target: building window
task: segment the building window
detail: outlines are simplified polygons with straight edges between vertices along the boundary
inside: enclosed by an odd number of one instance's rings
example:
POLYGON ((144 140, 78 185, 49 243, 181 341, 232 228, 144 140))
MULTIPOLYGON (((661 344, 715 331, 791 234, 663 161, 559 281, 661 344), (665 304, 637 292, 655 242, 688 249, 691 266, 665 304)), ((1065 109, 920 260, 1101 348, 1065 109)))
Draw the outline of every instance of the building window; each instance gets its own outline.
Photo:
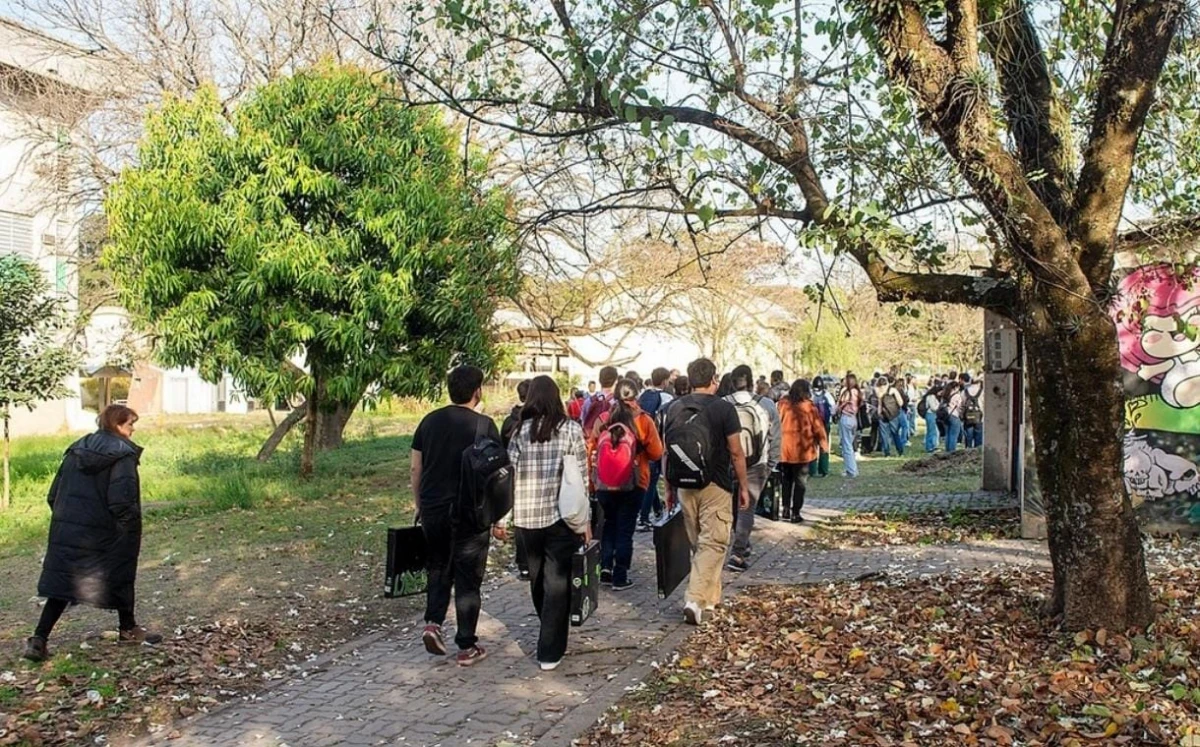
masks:
POLYGON ((14 254, 33 260, 32 219, 28 216, 4 211, 0 211, 0 255, 14 254))

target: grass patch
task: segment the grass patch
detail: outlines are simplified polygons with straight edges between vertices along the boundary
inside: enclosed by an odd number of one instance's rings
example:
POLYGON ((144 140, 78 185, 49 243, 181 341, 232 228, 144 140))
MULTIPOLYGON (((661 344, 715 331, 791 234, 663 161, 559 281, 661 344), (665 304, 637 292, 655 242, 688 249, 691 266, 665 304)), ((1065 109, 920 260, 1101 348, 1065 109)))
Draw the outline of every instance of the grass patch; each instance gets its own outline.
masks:
POLYGON ((944 514, 933 513, 879 512, 849 512, 811 525, 816 541, 831 547, 852 548, 894 545, 927 545, 1020 538, 1020 512, 1015 509, 971 511, 956 508, 944 514))

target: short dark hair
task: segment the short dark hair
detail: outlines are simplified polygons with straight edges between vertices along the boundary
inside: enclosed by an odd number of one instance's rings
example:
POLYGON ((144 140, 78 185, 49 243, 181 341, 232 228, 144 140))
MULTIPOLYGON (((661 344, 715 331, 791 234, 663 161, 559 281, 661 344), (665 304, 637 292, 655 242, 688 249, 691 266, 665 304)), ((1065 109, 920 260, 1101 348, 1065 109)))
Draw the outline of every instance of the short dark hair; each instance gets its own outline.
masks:
POLYGON ((115 433, 118 427, 126 424, 132 421, 136 422, 139 417, 136 411, 124 405, 116 404, 111 404, 102 411, 98 418, 99 429, 115 433))
POLYGON ((599 373, 599 383, 602 388, 609 388, 613 387, 619 378, 619 371, 613 366, 604 366, 599 373))
POLYGON ((525 402, 528 396, 530 385, 530 380, 523 380, 517 384, 516 390, 518 397, 521 402, 525 402))
POLYGON ((753 391, 754 383, 754 378, 752 370, 749 365, 744 364, 736 366, 732 371, 731 376, 732 385, 735 391, 753 391))
POLYGON ((965 371, 959 374, 959 380, 964 383, 971 383, 972 379, 969 373, 965 371))
POLYGON ((687 367, 687 374, 690 382, 693 388, 706 387, 710 386, 716 377, 716 366, 712 361, 706 358, 699 358, 689 363, 687 367))
POLYGON ((659 367, 652 370, 651 377, 652 386, 661 387, 670 379, 670 371, 663 367, 659 367))
POLYGON ((692 389, 689 377, 681 374, 675 378, 674 387, 675 395, 680 397, 685 396, 691 393, 692 389))
POLYGON ((781 383, 784 379, 784 374, 782 370, 773 370, 770 375, 770 379, 772 383, 781 383))
POLYGON ((484 372, 476 366, 464 365, 456 367, 450 371, 447 377, 447 388, 452 403, 460 405, 469 403, 475 394, 482 386, 484 379, 484 372))

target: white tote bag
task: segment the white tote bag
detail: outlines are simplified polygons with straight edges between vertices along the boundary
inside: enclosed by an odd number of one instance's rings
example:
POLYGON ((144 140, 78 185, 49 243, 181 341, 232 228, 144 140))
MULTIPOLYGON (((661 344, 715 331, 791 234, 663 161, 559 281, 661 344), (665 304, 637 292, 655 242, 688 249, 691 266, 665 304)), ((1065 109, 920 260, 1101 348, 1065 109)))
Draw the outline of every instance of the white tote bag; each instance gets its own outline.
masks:
POLYGON ((558 497, 559 511, 564 522, 574 531, 581 534, 585 532, 590 520, 590 505, 580 466, 575 454, 564 454, 562 462, 562 474, 558 497))

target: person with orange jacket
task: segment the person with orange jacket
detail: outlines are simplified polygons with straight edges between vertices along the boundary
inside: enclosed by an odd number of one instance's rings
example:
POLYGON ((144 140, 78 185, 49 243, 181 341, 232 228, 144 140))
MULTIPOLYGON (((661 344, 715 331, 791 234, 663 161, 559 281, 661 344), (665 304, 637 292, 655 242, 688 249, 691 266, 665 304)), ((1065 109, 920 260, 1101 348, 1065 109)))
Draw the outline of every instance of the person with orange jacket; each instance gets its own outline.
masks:
POLYGON ((598 418, 590 435, 595 490, 604 518, 601 535, 601 583, 611 584, 614 591, 624 590, 634 586, 629 576, 633 550, 633 539, 643 496, 648 488, 651 474, 650 463, 663 457, 663 445, 654 420, 637 405, 638 388, 632 380, 622 379, 615 384, 611 409, 598 418), (633 467, 626 484, 611 484, 605 480, 615 467, 619 473, 621 467, 633 467))
POLYGON ((809 464, 818 458, 821 450, 829 451, 828 435, 822 418, 812 399, 812 390, 808 380, 798 378, 792 385, 787 395, 780 399, 778 406, 781 422, 781 439, 780 472, 782 492, 782 515, 793 523, 803 522, 801 512, 805 496, 809 464))

